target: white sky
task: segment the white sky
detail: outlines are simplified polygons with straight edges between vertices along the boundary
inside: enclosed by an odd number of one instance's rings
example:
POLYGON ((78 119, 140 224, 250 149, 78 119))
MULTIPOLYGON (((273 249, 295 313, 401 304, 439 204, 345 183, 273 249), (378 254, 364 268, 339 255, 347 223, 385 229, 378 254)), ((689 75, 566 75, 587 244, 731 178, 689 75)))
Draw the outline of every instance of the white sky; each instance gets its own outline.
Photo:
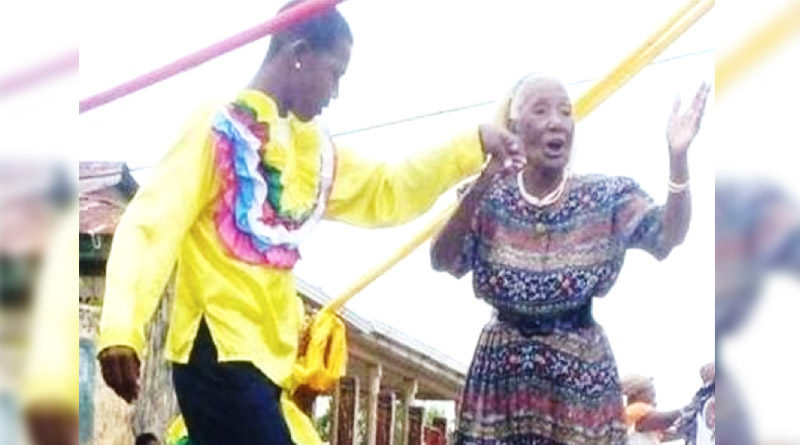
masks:
MULTIPOLYGON (((645 2, 633 0, 539 2, 440 0, 350 0, 340 7, 353 28, 355 43, 350 69, 341 84, 340 97, 323 117, 333 133, 439 110, 499 98, 514 81, 530 71, 551 71, 568 83, 600 77, 639 44, 683 4, 684 0, 645 2)), ((714 97, 710 98, 703 126, 690 152, 695 217, 686 243, 661 264, 639 252, 630 253, 621 278, 609 296, 595 304, 597 318, 607 330, 622 374, 635 372, 654 375, 662 407, 677 407, 688 401, 699 386, 699 367, 714 358, 713 298, 713 203, 714 153, 710 142, 714 127, 714 97)), ((575 171, 631 175, 660 202, 666 198, 668 169, 664 130, 673 99, 679 93, 687 103, 702 81, 713 82, 716 11, 711 12, 661 55, 661 59, 701 52, 649 67, 577 126, 575 171)), ((267 19, 283 2, 259 0, 231 0, 224 2, 142 0, 128 3, 84 0, 82 8, 94 13, 82 15, 80 97, 87 96, 267 19)), ((154 165, 165 153, 192 109, 206 100, 233 93, 248 82, 261 61, 268 42, 263 40, 156 86, 81 116, 78 158, 84 160, 124 160, 133 168, 154 165)), ((427 244, 353 300, 351 307, 364 316, 389 323, 468 365, 481 328, 489 318, 490 308, 473 297, 469 278, 459 280, 430 271, 427 244)), ((303 247, 304 259, 297 267, 297 274, 334 295, 411 236, 454 197, 449 192, 431 213, 401 228, 370 231, 324 222, 303 247)), ((369 157, 391 161, 415 154, 491 118, 496 110, 492 105, 336 139, 369 157)), ((590 82, 570 86, 572 97, 577 98, 590 82)), ((147 181, 145 169, 136 178, 147 181)))

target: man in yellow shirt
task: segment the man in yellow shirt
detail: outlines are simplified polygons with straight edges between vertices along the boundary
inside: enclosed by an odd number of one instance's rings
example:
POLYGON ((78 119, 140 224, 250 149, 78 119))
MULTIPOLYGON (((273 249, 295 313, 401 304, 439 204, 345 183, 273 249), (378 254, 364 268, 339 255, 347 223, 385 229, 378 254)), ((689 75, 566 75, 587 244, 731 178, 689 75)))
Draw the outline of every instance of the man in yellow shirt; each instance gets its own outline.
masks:
POLYGON ((353 39, 348 24, 338 11, 331 9, 273 36, 266 58, 250 86, 231 102, 204 107, 193 117, 187 129, 130 204, 117 229, 108 263, 106 291, 97 348, 104 379, 116 393, 130 403, 138 396, 140 359, 145 351, 144 327, 156 308, 172 269, 177 263, 175 299, 166 346, 166 357, 173 365, 173 377, 179 404, 193 444, 283 444, 309 441, 309 423, 300 425, 285 421, 285 393, 298 385, 291 380, 303 310, 295 289, 292 269, 299 256, 299 242, 323 218, 369 227, 403 224, 426 211, 445 190, 481 170, 486 154, 502 156, 507 143, 504 135, 486 126, 455 139, 447 145, 393 166, 362 160, 348 150, 336 149, 314 119, 338 92, 338 82, 348 66, 353 39))

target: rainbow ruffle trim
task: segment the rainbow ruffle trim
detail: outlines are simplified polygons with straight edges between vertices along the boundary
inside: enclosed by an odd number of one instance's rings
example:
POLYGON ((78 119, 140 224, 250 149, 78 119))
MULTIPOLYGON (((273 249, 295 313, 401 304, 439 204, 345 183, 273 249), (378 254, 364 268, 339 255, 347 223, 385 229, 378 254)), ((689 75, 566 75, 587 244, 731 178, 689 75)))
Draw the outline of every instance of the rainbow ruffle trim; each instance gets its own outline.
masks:
POLYGON ((298 249, 300 242, 307 232, 321 220, 332 183, 333 173, 333 149, 326 135, 318 139, 323 146, 320 152, 316 200, 308 211, 298 219, 281 211, 280 198, 285 186, 280 185, 280 171, 263 162, 269 134, 269 124, 257 120, 256 112, 242 103, 234 103, 218 113, 213 123, 213 142, 215 147, 217 169, 221 182, 221 196, 214 216, 218 235, 230 254, 242 261, 253 264, 267 265, 282 269, 291 269, 300 258, 298 249))

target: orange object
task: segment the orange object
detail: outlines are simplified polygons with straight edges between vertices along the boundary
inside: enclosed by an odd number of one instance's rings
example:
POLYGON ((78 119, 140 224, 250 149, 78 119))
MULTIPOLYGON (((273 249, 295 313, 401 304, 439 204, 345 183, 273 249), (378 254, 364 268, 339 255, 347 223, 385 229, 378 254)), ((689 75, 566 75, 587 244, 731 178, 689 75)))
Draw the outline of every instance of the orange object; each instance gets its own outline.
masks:
POLYGON ((635 426, 638 422, 649 414, 654 410, 653 406, 649 404, 641 402, 636 402, 629 405, 625 408, 625 421, 627 426, 631 427, 635 426))

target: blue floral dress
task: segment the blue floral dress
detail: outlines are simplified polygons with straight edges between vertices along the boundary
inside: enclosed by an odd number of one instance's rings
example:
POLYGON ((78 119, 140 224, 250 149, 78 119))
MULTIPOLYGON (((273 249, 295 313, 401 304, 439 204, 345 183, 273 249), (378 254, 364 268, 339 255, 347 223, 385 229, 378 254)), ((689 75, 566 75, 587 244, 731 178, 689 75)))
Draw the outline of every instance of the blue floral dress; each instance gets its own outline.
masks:
POLYGON ((509 179, 494 183, 480 204, 459 263, 453 272, 458 277, 472 270, 475 295, 496 308, 496 316, 483 330, 469 371, 462 398, 456 435, 458 444, 626 444, 622 397, 616 363, 603 329, 591 319, 592 298, 604 296, 617 280, 627 249, 642 248, 661 260, 669 253, 662 239, 661 221, 662 209, 629 178, 594 175, 571 176, 561 200, 548 207, 537 207, 526 201, 515 180, 509 179))

